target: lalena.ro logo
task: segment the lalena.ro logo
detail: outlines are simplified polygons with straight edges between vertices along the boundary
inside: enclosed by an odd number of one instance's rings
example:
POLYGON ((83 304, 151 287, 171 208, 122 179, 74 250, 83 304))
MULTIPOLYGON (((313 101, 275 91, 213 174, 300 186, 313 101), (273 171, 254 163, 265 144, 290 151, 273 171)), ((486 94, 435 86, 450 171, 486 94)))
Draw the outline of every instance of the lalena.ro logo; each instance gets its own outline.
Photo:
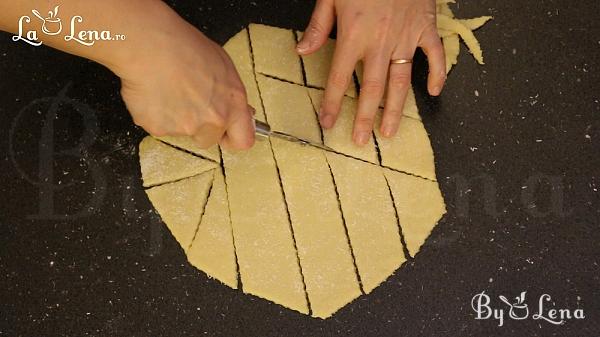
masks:
POLYGON ((490 296, 483 291, 472 298, 471 305, 476 315, 475 319, 480 320, 484 320, 493 319, 498 321, 498 326, 503 326, 506 318, 514 320, 525 320, 530 318, 534 320, 541 320, 556 325, 562 325, 567 321, 572 319, 581 320, 585 319, 585 315, 584 310, 580 308, 573 310, 556 307, 550 295, 546 294, 541 295, 537 302, 537 307, 530 308, 526 301, 526 292, 522 292, 514 301, 510 301, 504 296, 498 296, 501 303, 493 303, 490 296), (494 307, 499 304, 503 307, 494 307))
MULTIPOLYGON (((83 23, 83 17, 76 15, 71 18, 64 40, 68 42, 71 41, 87 46, 93 46, 96 41, 121 41, 125 40, 125 35, 115 34, 108 30, 79 30, 77 25, 83 23)), ((42 33, 48 36, 53 36, 61 34, 64 28, 62 20, 59 16, 59 6, 55 6, 54 10, 49 11, 45 18, 37 9, 32 10, 32 15, 40 21, 42 33)), ((27 28, 32 21, 32 17, 25 15, 20 17, 18 24, 19 29, 18 34, 12 37, 13 41, 22 41, 34 46, 40 46, 43 42, 39 40, 38 31, 27 28)))

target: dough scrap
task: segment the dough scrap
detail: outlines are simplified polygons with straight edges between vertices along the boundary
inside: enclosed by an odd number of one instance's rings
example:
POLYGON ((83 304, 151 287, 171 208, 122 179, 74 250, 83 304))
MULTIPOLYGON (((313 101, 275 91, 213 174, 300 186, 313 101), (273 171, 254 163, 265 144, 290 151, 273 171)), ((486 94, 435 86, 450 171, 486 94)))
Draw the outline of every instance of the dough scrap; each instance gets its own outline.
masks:
POLYGON ((238 278, 235 253, 226 187, 225 182, 225 178, 220 168, 214 170, 214 178, 210 196, 197 231, 196 237, 187 253, 189 262, 198 269, 203 270, 206 274, 219 280, 233 289, 237 289, 238 278))
POLYGON ((361 294, 350 248, 348 244, 341 212, 331 174, 323 151, 309 146, 305 146, 273 138, 272 145, 280 172, 294 232, 305 284, 314 317, 324 318, 328 317, 361 294))
POLYGON ((185 136, 174 137, 172 136, 166 136, 162 137, 154 137, 158 140, 176 147, 193 153, 197 155, 214 161, 220 164, 220 151, 218 146, 216 145, 208 149, 202 149, 198 147, 191 137, 185 136))
POLYGON ((194 156, 178 150, 157 140, 152 137, 148 136, 140 144, 139 155, 140 153, 140 164, 144 183, 144 187, 154 186, 194 176, 213 169, 217 167, 217 163, 194 156))
POLYGON ((255 77, 253 56, 252 56, 248 30, 244 29, 233 37, 224 45, 224 49, 228 54, 232 60, 246 89, 249 104, 256 110, 255 118, 261 121, 265 122, 265 117, 259 92, 255 77))
POLYGON ((243 289, 244 292, 268 299, 291 309, 307 314, 308 310, 305 293, 285 203, 275 163, 269 141, 257 141, 253 148, 247 151, 232 153, 223 150, 223 157, 234 238, 243 289))
POLYGON ((393 137, 389 138, 383 137, 380 133, 381 117, 381 112, 377 114, 375 126, 375 132, 382 160, 382 165, 390 168, 419 176, 434 181, 436 180, 434 157, 430 141, 427 133, 422 122, 409 118, 405 118, 401 120, 397 134, 393 137))
POLYGON ((387 183, 382 170, 379 166, 355 160, 333 153, 327 153, 327 159, 331 168, 339 194, 341 206, 364 291, 368 294, 386 279, 406 261, 400 237, 397 217, 387 183))
POLYGON ((197 176, 189 178, 173 183, 151 188, 146 191, 147 195, 164 222, 167 226, 184 251, 187 252, 193 240, 201 220, 213 180, 213 172, 209 171, 197 176))
POLYGON ((394 202, 398 213, 400 223, 409 253, 414 257, 437 223, 446 212, 445 204, 437 182, 429 181, 397 172, 388 169, 384 169, 385 175, 387 179, 394 198, 394 202))
POLYGON ((263 100, 267 119, 272 129, 316 143, 322 143, 320 128, 307 88, 305 87, 269 78, 258 74, 257 77, 263 100))
POLYGON ((479 64, 484 64, 482 51, 480 46, 472 31, 466 27, 459 21, 444 15, 437 15, 437 26, 442 29, 447 30, 453 31, 460 35, 472 54, 479 64))
POLYGON ((459 38, 457 34, 452 34, 442 38, 443 44, 445 50, 446 66, 446 71, 447 75, 450 72, 454 65, 456 65, 458 61, 458 56, 460 52, 460 43, 459 38))
POLYGON ((298 84, 304 85, 303 77, 299 55, 295 52, 296 39, 293 31, 259 24, 251 24, 249 28, 256 72, 274 77, 298 84))
MULTIPOLYGON (((312 54, 308 55, 301 55, 305 71, 307 84, 309 86, 321 89, 325 89, 326 88, 336 46, 336 41, 332 39, 328 39, 327 41, 319 50, 312 54)), ((353 77, 345 94, 350 97, 357 98, 357 92, 353 77)), ((302 32, 298 32, 298 40, 302 38, 303 34, 302 32)))
MULTIPOLYGON (((373 136, 365 146, 361 147, 354 144, 352 138, 354 123, 357 107, 357 100, 349 97, 343 97, 342 106, 335 125, 332 129, 323 129, 324 144, 336 151, 352 157, 378 164, 378 159, 373 136)), ((315 109, 317 109, 321 102, 323 97, 323 91, 309 88, 309 92, 315 109)))

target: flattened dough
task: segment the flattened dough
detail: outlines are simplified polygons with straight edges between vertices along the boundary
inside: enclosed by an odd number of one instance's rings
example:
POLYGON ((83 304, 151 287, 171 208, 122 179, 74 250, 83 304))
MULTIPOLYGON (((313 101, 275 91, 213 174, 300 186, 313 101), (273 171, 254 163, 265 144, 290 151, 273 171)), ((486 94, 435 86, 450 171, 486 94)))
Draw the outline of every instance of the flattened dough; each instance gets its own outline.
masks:
POLYGON ((401 226, 409 253, 414 257, 437 223, 446 212, 445 205, 437 182, 429 181, 397 172, 385 169, 385 175, 388 181, 393 195, 401 226))
POLYGON ((375 135, 376 135, 382 160, 382 165, 390 168, 409 173, 432 180, 436 180, 434 159, 433 152, 428 135, 421 121, 408 118, 402 119, 397 134, 391 138, 386 138, 381 135, 379 131, 381 122, 381 113, 378 113, 376 121, 375 135))
POLYGON ((351 252, 345 232, 344 224, 331 174, 324 154, 321 150, 308 146, 304 146, 273 138, 273 148, 280 172, 296 240, 303 275, 313 315, 322 318, 326 318, 361 294, 351 252))
POLYGON ((224 49, 231 58, 235 66, 246 89, 249 104, 256 110, 255 118, 264 122, 265 120, 261 99, 255 77, 253 55, 252 57, 248 30, 244 29, 233 37, 224 45, 224 49))
MULTIPOLYGON (((319 50, 312 54, 308 55, 301 55, 304 66, 306 77, 307 85, 313 87, 324 89, 326 88, 333 58, 336 46, 336 41, 330 38, 319 50)), ((356 86, 352 77, 346 95, 355 99, 357 96, 356 86)), ((301 40, 303 33, 299 32, 297 37, 301 40)))
POLYGON ((141 142, 139 151, 140 157, 140 165, 144 182, 143 186, 146 187, 154 186, 194 176, 213 169, 217 167, 217 163, 194 156, 178 150, 149 136, 141 142))
POLYGON ((306 87, 284 82, 263 76, 258 73, 257 77, 263 100, 268 122, 273 130, 282 132, 316 143, 321 143, 321 131, 306 87))
POLYGON ((213 180, 213 172, 209 171, 195 177, 189 178, 173 183, 152 188, 146 191, 150 200, 173 235, 186 253, 191 245, 201 220, 213 180))
POLYGON ((214 170, 214 178, 210 196, 208 201, 194 240, 188 252, 188 259, 190 263, 199 269, 205 271, 208 275, 217 279, 233 289, 237 289, 237 270, 233 239, 225 181, 224 176, 220 168, 214 170))
POLYGON ((327 153, 327 158, 334 176, 350 240, 365 293, 369 293, 388 277, 406 261, 400 237, 397 217, 387 183, 381 167, 358 161, 333 153, 327 153))
MULTIPOLYGON (((378 159, 373 136, 365 146, 361 147, 354 144, 352 138, 354 123, 357 107, 357 101, 349 97, 344 97, 338 118, 334 127, 330 129, 323 129, 324 144, 338 152, 373 163, 378 163, 378 159)), ((310 96, 314 105, 315 109, 319 106, 323 97, 323 91, 315 89, 309 89, 310 96)))
POLYGON ((249 27, 252 49, 254 53, 254 57, 256 72, 264 74, 298 84, 303 85, 303 78, 300 59, 295 50, 296 40, 294 32, 290 30, 257 24, 251 24, 249 27))
POLYGON ((223 150, 223 156, 233 232, 241 278, 244 292, 268 299, 274 302, 306 314, 308 310, 303 283, 285 203, 269 141, 257 141, 253 148, 245 152, 230 153, 223 150))

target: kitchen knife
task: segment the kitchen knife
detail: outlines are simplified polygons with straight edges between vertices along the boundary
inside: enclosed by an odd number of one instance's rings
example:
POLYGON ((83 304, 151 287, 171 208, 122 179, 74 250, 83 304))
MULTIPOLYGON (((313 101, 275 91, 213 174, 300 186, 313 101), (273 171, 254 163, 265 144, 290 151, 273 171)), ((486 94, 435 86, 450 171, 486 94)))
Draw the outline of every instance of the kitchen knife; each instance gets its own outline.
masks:
POLYGON ((297 137, 280 132, 272 130, 268 124, 258 120, 255 120, 256 128, 256 134, 258 137, 265 138, 273 137, 302 145, 315 147, 327 151, 335 151, 332 149, 322 144, 316 143, 301 139, 297 137))

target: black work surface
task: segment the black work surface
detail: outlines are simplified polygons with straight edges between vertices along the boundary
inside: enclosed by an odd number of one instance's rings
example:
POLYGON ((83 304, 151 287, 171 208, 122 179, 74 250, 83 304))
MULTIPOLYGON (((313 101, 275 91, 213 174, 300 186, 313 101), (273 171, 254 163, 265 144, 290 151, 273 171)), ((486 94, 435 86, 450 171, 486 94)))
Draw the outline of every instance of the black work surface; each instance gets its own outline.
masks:
MULTIPOLYGON (((432 101, 424 93, 425 64, 421 56, 415 74, 418 102, 436 154, 437 175, 449 210, 414 260, 408 262, 370 295, 361 297, 327 320, 314 319, 225 287, 188 264, 182 250, 155 214, 141 187, 136 145, 145 134, 134 126, 120 98, 118 78, 99 65, 46 48, 14 43, 7 33, 0 36, 0 264, 0 336, 600 336, 600 158, 600 61, 600 1, 462 1, 454 11, 460 18, 491 14, 496 18, 476 33, 485 52, 486 66, 477 66, 464 48, 441 99, 432 101), (483 291, 492 296, 497 308, 505 308, 497 296, 512 298, 527 290, 527 305, 536 312, 540 295, 546 293, 553 297, 546 307, 584 309, 586 318, 557 326, 540 319, 512 320, 507 317, 501 328, 496 320, 476 320, 470 299, 483 291)), ((251 21, 302 30, 308 20, 313 3, 309 1, 176 1, 174 9, 221 44, 251 21)))

